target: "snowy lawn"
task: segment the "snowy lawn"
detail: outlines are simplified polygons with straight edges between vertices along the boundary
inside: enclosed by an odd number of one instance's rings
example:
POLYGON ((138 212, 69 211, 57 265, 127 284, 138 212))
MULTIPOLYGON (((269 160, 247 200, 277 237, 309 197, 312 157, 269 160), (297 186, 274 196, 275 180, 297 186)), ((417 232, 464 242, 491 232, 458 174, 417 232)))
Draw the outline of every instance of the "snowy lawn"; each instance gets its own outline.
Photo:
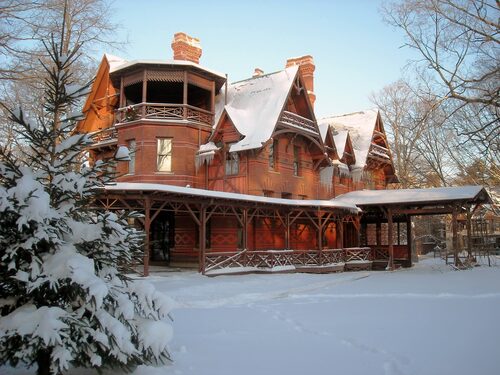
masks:
MULTIPOLYGON (((286 274, 204 277, 193 271, 162 273, 148 278, 160 289, 172 297, 178 303, 174 311, 174 338, 170 345, 175 364, 160 369, 141 367, 134 372, 138 375, 181 374, 211 375, 300 374, 423 374, 500 374, 500 267, 481 267, 465 271, 453 271, 441 261, 427 258, 412 268, 390 272, 354 272, 322 275, 286 274)), ((2 374, 26 374, 34 371, 0 368, 2 374)), ((69 374, 97 374, 92 371, 73 370, 69 374)))

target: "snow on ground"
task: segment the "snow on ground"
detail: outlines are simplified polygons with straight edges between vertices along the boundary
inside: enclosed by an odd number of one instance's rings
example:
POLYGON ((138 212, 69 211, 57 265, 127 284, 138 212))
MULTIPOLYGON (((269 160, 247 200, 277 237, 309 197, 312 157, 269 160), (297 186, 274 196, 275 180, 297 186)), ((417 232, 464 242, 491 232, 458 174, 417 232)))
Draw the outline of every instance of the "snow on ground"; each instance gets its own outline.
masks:
MULTIPOLYGON (((141 367, 135 371, 135 375, 234 374, 375 374, 392 375, 471 374, 498 374, 500 370, 500 267, 480 267, 465 271, 454 271, 440 260, 425 259, 412 268, 389 272, 352 272, 319 275, 309 274, 263 274, 207 278, 192 271, 159 273, 149 278, 155 285, 173 298, 178 303, 173 312, 174 337, 170 345, 175 364, 161 368, 141 367)), ((24 375, 35 371, 3 368, 0 373, 8 375, 24 375)), ((93 371, 71 370, 68 375, 95 375, 93 371)))

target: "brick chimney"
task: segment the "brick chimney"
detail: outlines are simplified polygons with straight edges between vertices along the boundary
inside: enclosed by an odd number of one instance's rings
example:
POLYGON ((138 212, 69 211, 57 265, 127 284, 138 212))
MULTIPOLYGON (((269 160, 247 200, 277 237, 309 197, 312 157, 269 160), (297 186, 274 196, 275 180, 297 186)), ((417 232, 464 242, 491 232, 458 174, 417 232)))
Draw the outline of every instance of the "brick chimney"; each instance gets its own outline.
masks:
POLYGON ((299 70, 303 79, 304 84, 306 89, 311 103, 314 109, 314 104, 316 97, 314 93, 314 75, 315 67, 313 57, 310 55, 306 55, 300 57, 288 59, 286 63, 287 68, 294 65, 299 65, 299 70))
POLYGON ((193 62, 198 64, 200 58, 202 54, 202 50, 200 40, 196 38, 190 36, 183 32, 179 32, 174 34, 174 38, 171 45, 174 53, 174 60, 185 60, 193 62))

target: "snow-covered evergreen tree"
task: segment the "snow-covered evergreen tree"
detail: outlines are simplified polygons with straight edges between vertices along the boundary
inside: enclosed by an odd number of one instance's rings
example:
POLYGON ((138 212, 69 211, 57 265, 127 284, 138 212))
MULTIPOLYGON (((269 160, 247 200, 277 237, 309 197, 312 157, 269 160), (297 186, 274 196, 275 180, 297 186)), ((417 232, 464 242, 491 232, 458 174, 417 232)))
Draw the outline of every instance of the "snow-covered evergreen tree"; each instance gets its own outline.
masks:
POLYGON ((125 215, 92 209, 92 199, 108 180, 105 163, 98 163, 91 167, 82 162, 85 147, 91 142, 88 136, 74 133, 75 125, 81 114, 72 114, 72 109, 88 91, 88 87, 78 87, 72 84, 71 66, 78 57, 78 45, 66 56, 62 56, 60 46, 53 40, 46 45, 52 61, 52 66, 46 66, 44 116, 33 121, 21 110, 10 111, 11 117, 23 130, 19 135, 27 146, 21 158, 4 149, 0 149, 0 364, 38 364, 38 374, 57 374, 71 366, 93 367, 97 368, 118 367, 130 370, 139 364, 163 364, 170 360, 167 344, 171 336, 171 327, 168 314, 171 307, 170 300, 145 281, 129 279, 125 275, 127 268, 139 254, 142 238, 140 233, 128 226, 125 215))

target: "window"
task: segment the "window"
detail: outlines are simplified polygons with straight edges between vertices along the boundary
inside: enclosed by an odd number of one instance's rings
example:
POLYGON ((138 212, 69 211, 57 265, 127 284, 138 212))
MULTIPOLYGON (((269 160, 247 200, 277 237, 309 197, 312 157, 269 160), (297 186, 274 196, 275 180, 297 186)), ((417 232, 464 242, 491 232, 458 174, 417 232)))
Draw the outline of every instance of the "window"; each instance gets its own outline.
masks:
POLYGON ((284 199, 292 199, 292 193, 286 192, 282 192, 281 194, 281 198, 284 199))
POLYGON ((269 168, 273 170, 276 170, 277 168, 277 162, 278 146, 278 142, 277 140, 273 140, 269 147, 269 168))
POLYGON ((294 146, 293 152, 294 150, 293 161, 293 172, 294 176, 299 176, 300 174, 300 147, 296 146, 294 146))
POLYGON ((157 138, 157 171, 164 172, 171 172, 172 170, 171 166, 172 158, 172 138, 157 138))
POLYGON ((273 197, 274 193, 273 191, 269 190, 263 190, 263 195, 266 197, 273 197))
POLYGON ((235 152, 232 153, 228 151, 226 154, 225 173, 227 175, 237 175, 239 172, 239 157, 237 153, 235 152))
POLYGON ((135 161, 136 147, 136 143, 135 139, 132 139, 127 142, 127 146, 129 150, 129 155, 130 159, 128 165, 128 174, 134 174, 135 170, 135 161))

